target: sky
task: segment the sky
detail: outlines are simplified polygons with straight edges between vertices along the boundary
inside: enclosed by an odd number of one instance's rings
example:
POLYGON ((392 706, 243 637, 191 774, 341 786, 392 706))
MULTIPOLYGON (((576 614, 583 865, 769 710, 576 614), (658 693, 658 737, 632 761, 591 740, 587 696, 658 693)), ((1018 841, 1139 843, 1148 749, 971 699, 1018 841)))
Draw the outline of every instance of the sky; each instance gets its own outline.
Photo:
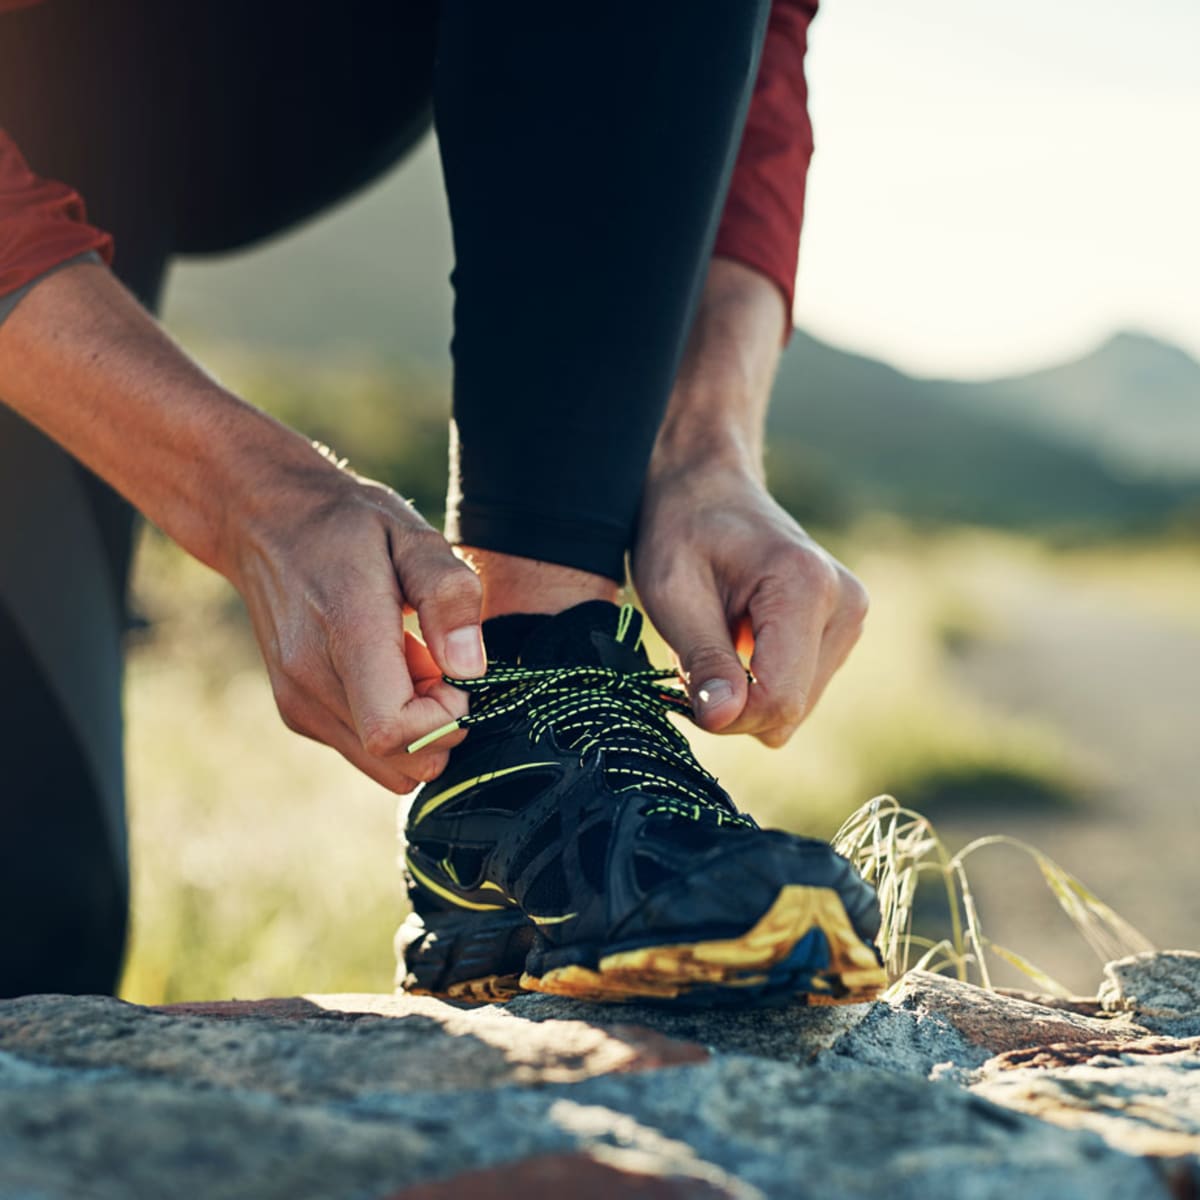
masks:
POLYGON ((1117 329, 1136 329, 1176 342, 1200 358, 1200 0, 904 0, 825 0, 812 29, 808 71, 817 149, 810 177, 796 311, 797 321, 818 336, 923 375, 987 377, 1049 363, 1083 352, 1117 329))

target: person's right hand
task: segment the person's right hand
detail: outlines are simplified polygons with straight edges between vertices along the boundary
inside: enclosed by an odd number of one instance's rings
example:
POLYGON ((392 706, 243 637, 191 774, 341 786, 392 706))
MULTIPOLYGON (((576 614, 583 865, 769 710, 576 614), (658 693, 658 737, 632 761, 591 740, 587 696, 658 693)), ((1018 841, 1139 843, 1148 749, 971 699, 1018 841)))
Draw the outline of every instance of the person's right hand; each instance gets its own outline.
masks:
POLYGON ((355 475, 314 452, 310 460, 265 469, 249 500, 232 509, 228 561, 220 565, 245 599, 284 723, 294 731, 327 744, 385 787, 401 794, 441 773, 449 750, 465 736, 458 732, 412 755, 405 748, 425 734, 466 714, 466 694, 445 683, 440 676, 477 677, 485 671, 481 628, 481 586, 475 573, 455 556, 448 543, 391 489, 355 475), (425 643, 403 630, 403 615, 409 608, 416 611, 425 643))

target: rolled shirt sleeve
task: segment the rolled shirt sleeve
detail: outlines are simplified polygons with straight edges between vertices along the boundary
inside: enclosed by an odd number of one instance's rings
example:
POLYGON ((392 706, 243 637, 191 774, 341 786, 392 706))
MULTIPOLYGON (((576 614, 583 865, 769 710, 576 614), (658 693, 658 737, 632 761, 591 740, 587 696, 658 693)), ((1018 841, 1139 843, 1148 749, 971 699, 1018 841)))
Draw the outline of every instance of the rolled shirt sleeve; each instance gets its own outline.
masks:
POLYGON ((759 73, 717 238, 715 253, 744 263, 771 279, 782 291, 790 315, 793 305, 808 168, 813 153, 813 135, 808 110, 804 65, 809 25, 818 8, 817 0, 773 0, 759 73))
POLYGON ((5 130, 0 127, 0 318, 16 304, 14 299, 36 281, 52 271, 90 254, 111 263, 113 246, 111 236, 89 224, 83 199, 66 184, 44 179, 34 174, 5 130))

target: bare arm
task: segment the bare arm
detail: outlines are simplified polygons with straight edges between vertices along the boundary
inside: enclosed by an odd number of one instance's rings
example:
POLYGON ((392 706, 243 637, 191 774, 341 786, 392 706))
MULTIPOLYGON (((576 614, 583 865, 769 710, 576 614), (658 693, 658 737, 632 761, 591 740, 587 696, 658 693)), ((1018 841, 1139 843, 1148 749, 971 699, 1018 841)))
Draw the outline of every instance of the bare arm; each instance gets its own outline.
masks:
POLYGON ((472 677, 483 672, 478 579, 409 505, 388 489, 337 467, 300 436, 226 391, 189 360, 103 266, 83 264, 63 269, 35 285, 0 327, 0 399, 105 479, 189 552, 230 579, 248 606, 284 720, 291 728, 330 744, 382 784, 400 792, 440 772, 450 740, 417 755, 403 754, 404 745, 465 711, 461 694, 440 682, 440 672, 472 677), (402 619, 406 605, 417 611, 429 650, 403 634, 402 619))

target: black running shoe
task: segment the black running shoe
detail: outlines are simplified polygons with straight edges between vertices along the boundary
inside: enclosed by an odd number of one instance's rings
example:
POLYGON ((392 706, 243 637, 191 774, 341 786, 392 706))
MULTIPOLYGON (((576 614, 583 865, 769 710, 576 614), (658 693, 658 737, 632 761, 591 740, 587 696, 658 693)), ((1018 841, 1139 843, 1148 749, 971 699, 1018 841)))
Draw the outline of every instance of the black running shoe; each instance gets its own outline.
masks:
POLYGON ((469 736, 452 753, 445 773, 414 796, 406 825, 407 867, 413 914, 398 932, 399 983, 407 989, 462 1000, 499 1000, 526 989, 604 1001, 643 999, 696 1004, 844 1003, 870 999, 887 983, 873 940, 880 924, 875 892, 824 842, 759 828, 696 761, 686 739, 668 717, 691 712, 674 672, 653 669, 641 647, 641 616, 632 608, 591 601, 553 617, 515 616, 489 621, 484 634, 494 659, 483 679, 455 682, 470 693, 469 736))

